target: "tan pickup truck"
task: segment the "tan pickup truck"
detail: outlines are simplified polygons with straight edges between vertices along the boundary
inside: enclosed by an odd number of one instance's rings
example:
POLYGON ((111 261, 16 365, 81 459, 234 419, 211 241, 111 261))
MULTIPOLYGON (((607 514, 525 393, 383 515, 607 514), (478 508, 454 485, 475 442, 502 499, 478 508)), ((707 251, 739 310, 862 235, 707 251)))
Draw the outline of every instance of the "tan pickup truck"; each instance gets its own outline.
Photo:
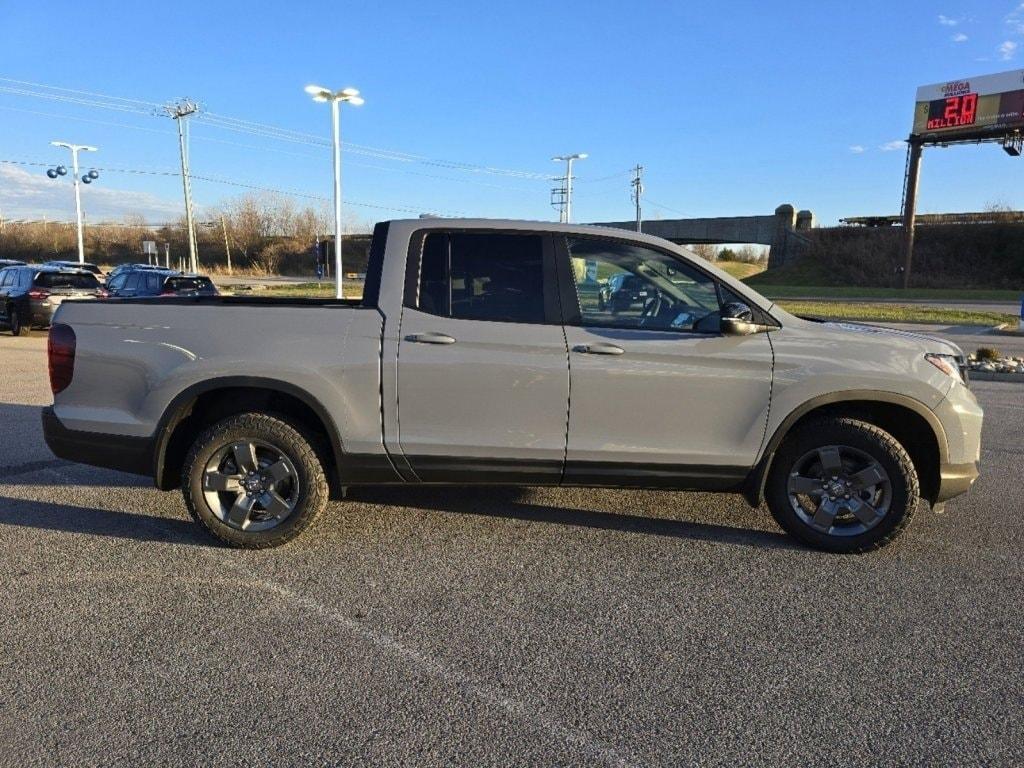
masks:
POLYGON ((59 457, 151 476, 160 489, 182 488, 187 509, 214 535, 236 546, 260 548, 285 543, 307 528, 331 497, 343 499, 347 486, 375 484, 509 484, 695 489, 742 493, 755 506, 764 501, 782 528, 809 545, 836 552, 864 552, 888 543, 906 527, 922 498, 935 507, 968 489, 977 475, 982 412, 969 389, 962 351, 945 341, 909 333, 797 318, 670 241, 619 230, 523 221, 424 219, 384 222, 375 228, 363 298, 357 301, 215 297, 80 301, 60 307, 50 337, 50 371, 55 403, 42 414, 47 443, 59 457))

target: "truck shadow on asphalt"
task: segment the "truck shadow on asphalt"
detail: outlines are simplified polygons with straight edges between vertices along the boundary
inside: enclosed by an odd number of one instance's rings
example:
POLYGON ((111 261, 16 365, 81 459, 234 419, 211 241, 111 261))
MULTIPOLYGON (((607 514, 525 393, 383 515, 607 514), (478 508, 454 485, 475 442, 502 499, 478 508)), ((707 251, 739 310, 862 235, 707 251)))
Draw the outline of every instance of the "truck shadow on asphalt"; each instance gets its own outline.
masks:
POLYGON ((169 518, 124 511, 116 511, 70 504, 45 502, 0 496, 0 526, 11 526, 134 540, 205 546, 218 545, 190 520, 169 518))
POLYGON ((506 519, 674 538, 774 549, 805 550, 784 533, 721 525, 714 523, 563 507, 528 501, 526 489, 511 487, 450 487, 404 488, 392 487, 363 487, 350 489, 347 502, 362 503, 506 519))
MULTIPOLYGON (((802 549, 782 533, 733 527, 710 523, 631 514, 622 514, 560 507, 523 501, 524 490, 512 488, 452 488, 433 489, 366 488, 352 491, 348 503, 380 505, 463 515, 470 515, 609 531, 772 549, 802 549)), ((134 512, 0 496, 0 526, 12 526, 133 540, 212 547, 222 546, 189 519, 179 519, 134 512)), ((319 525, 331 527, 331 517, 346 515, 344 504, 331 504, 319 525)), ((316 537, 316 529, 307 534, 316 537)))

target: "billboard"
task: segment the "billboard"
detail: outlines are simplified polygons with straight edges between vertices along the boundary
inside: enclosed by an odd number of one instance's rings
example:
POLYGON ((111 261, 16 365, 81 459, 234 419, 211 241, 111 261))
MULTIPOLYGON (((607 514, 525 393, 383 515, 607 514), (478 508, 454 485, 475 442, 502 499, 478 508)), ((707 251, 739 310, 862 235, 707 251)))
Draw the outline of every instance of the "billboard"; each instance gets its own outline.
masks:
POLYGON ((966 139, 996 135, 1024 128, 1024 70, 1019 69, 1006 72, 922 86, 917 91, 912 135, 918 136, 933 136, 954 139, 966 139))

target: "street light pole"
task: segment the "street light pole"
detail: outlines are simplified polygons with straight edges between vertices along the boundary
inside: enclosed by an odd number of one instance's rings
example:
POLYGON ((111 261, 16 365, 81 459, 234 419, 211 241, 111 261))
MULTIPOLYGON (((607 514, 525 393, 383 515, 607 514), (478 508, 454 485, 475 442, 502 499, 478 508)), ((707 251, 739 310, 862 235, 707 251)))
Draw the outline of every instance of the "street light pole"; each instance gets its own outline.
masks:
POLYGON ((342 243, 342 202, 341 169, 340 114, 340 103, 338 99, 331 99, 332 121, 334 205, 335 254, 336 298, 340 299, 344 298, 343 292, 342 243))
POLYGON ((78 155, 79 151, 99 151, 95 147, 84 145, 78 145, 57 141, 51 141, 52 145, 69 149, 72 155, 72 168, 76 210, 78 258, 80 264, 85 262, 84 251, 83 218, 81 205, 78 155))
POLYGON ((342 220, 341 155, 340 120, 340 102, 347 102, 355 106, 361 106, 364 102, 356 88, 346 88, 336 92, 320 86, 310 85, 304 89, 317 102, 331 102, 334 183, 335 254, 336 299, 343 299, 342 220))
POLYGON ((566 196, 564 210, 564 218, 563 223, 571 223, 572 217, 572 165, 574 160, 588 158, 588 153, 577 153, 570 155, 552 157, 552 160, 558 162, 566 162, 567 166, 566 177, 566 196))

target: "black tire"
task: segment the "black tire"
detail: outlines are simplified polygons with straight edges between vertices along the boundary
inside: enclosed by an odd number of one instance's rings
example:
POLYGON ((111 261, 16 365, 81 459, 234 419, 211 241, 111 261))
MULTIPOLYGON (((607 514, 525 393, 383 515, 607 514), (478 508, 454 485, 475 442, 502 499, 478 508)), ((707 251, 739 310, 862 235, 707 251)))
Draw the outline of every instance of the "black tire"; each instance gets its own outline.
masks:
POLYGON ((28 332, 29 328, 22 323, 20 315, 16 307, 12 306, 8 308, 8 321, 12 336, 18 337, 24 335, 28 332))
MULTIPOLYGON (((329 496, 328 483, 323 467, 311 441, 292 425, 279 417, 256 413, 245 413, 226 418, 210 427, 197 438, 185 459, 182 477, 182 487, 185 503, 191 516, 217 538, 235 547, 253 549, 276 547, 293 539, 309 527, 325 506, 329 496), (223 453, 229 467, 234 460, 225 454, 235 444, 252 444, 255 459, 257 450, 264 451, 260 474, 268 467, 275 450, 287 461, 291 473, 284 482, 292 483, 293 505, 292 510, 266 530, 245 530, 230 523, 213 508, 208 500, 212 494, 215 501, 228 505, 231 498, 257 498, 256 492, 251 496, 243 490, 220 493, 204 487, 204 478, 209 474, 209 464, 223 453)), ((257 519, 260 514, 270 515, 258 502, 252 519, 245 519, 243 526, 268 523, 257 519)), ((245 480, 250 479, 236 466, 233 471, 245 480)))
MULTIPOLYGON (((918 476, 910 457, 901 444, 889 433, 871 424, 848 417, 833 417, 808 422, 787 437, 773 459, 766 483, 765 498, 772 515, 783 529, 802 542, 818 549, 836 553, 864 553, 883 547, 895 540, 909 524, 918 505, 920 496, 918 476), (805 472, 801 468, 808 456, 819 449, 839 446, 856 456, 868 457, 879 465, 886 475, 887 486, 877 485, 872 488, 888 487, 887 512, 866 530, 859 532, 866 524, 855 518, 849 509, 842 509, 835 519, 838 524, 826 531, 806 519, 795 509, 798 504, 809 517, 805 507, 790 492, 790 478, 805 472)), ((844 496, 831 497, 823 488, 818 497, 802 497, 823 503, 832 498, 838 498, 837 504, 842 506, 844 496)), ((823 486, 828 484, 830 477, 819 478, 823 486)), ((819 461, 819 467, 824 468, 825 461, 819 461)), ((840 483, 845 475, 840 471, 840 483)))

